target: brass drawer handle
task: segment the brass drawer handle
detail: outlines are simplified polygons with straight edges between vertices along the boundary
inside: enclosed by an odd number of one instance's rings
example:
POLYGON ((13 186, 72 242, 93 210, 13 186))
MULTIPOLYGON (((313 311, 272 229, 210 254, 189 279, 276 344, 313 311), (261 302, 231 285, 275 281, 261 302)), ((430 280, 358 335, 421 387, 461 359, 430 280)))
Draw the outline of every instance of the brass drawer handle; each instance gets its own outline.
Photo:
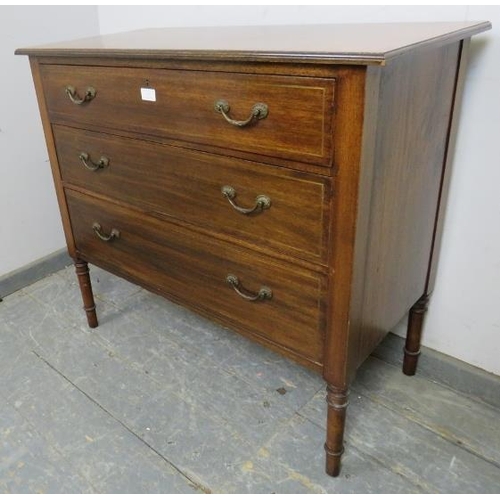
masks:
POLYGON ((109 235, 105 235, 102 231, 102 227, 98 222, 94 222, 92 228, 97 236, 103 241, 104 241, 108 242, 116 238, 117 240, 120 236, 120 232, 116 229, 112 229, 109 235))
POLYGON ((230 106, 228 102, 224 100, 219 100, 215 102, 214 108, 217 112, 221 113, 227 122, 234 126, 243 127, 251 123, 254 119, 258 120, 266 118, 268 115, 268 106, 263 103, 256 103, 252 108, 250 116, 246 120, 240 121, 232 119, 227 114, 230 110, 230 106))
POLYGON ((102 168, 109 166, 109 159, 105 156, 101 156, 97 164, 90 159, 90 154, 84 152, 79 153, 79 158, 84 166, 91 171, 95 171, 102 168))
POLYGON ((75 104, 80 105, 84 103, 93 100, 96 95, 96 91, 94 87, 88 86, 86 90, 83 98, 79 97, 74 86, 69 85, 65 87, 65 91, 71 101, 75 104))
POLYGON ((243 208, 237 205, 234 201, 237 195, 237 194, 234 188, 230 186, 224 186, 221 188, 221 192, 235 210, 242 214, 247 215, 254 213, 259 213, 266 209, 269 209, 271 205, 271 200, 268 196, 264 195, 259 195, 256 197, 255 204, 252 208, 243 208))
POLYGON ((253 301, 270 300, 272 297, 272 291, 269 287, 265 286, 261 287, 259 291, 255 294, 251 294, 245 291, 240 285, 240 281, 236 276, 232 274, 228 274, 226 277, 226 282, 231 285, 234 290, 238 295, 244 299, 249 301, 253 301))

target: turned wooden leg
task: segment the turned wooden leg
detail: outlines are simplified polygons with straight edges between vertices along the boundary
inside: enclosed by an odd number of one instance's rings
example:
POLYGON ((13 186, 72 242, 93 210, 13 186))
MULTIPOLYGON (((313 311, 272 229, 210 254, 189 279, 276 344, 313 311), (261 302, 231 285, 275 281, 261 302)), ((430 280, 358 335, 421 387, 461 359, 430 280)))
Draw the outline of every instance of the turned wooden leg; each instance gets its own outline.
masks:
POLYGON ((341 390, 328 384, 327 389, 327 395, 326 400, 328 405, 327 424, 327 433, 326 442, 324 447, 326 452, 326 473, 331 476, 335 477, 340 474, 341 456, 344 450, 343 441, 345 423, 346 411, 348 404, 348 392, 347 388, 341 390))
POLYGON ((89 327, 94 328, 98 326, 98 322, 96 314, 96 309, 92 289, 89 273, 88 263, 80 259, 75 259, 74 262, 76 271, 83 300, 83 307, 86 313, 89 327))
POLYGON ((407 331, 406 341, 404 350, 403 373, 409 376, 415 375, 417 366, 418 358, 420 354, 420 350, 421 336, 424 318, 428 307, 429 297, 428 295, 423 295, 410 310, 407 331))

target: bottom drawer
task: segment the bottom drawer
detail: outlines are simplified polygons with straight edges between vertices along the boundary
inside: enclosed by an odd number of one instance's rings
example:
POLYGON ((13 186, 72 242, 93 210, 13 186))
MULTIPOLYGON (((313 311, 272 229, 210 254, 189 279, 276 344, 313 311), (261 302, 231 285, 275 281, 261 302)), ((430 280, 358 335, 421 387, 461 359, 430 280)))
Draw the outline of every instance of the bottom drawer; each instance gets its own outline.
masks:
POLYGON ((321 300, 324 283, 322 276, 311 271, 287 265, 228 243, 199 234, 194 231, 67 189, 66 194, 77 251, 86 259, 123 274, 181 303, 194 308, 233 327, 261 337, 315 363, 322 363, 323 342, 321 334, 324 314, 321 300), (100 238, 107 238, 112 234, 116 235, 107 241, 100 238))

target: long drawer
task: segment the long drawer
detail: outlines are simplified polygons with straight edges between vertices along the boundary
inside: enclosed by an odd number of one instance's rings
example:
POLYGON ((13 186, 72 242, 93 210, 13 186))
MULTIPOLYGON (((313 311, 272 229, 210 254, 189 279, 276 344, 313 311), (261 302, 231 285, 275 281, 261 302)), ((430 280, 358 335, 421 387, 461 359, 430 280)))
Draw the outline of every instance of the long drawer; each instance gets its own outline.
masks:
POLYGON ((218 147, 225 151, 235 150, 303 161, 325 166, 331 166, 333 142, 332 124, 334 91, 334 79, 241 74, 237 73, 203 72, 202 76, 196 71, 137 68, 49 65, 42 65, 41 70, 45 97, 52 122, 75 124, 91 128, 99 126, 170 138, 218 147), (85 98, 89 99, 80 104, 74 103, 85 98))
POLYGON ((329 187, 327 179, 246 161, 156 144, 146 144, 142 141, 55 125, 53 129, 62 177, 64 181, 136 206, 140 209, 169 216, 243 240, 259 247, 269 247, 309 260, 324 261, 327 235, 329 187))
POLYGON ((77 250, 83 258, 114 270, 118 270, 141 283, 146 283, 165 295, 205 313, 209 317, 218 318, 230 326, 259 336, 316 363, 321 363, 323 350, 321 333, 324 320, 323 306, 320 299, 324 282, 323 276, 297 267, 288 267, 279 262, 256 253, 250 253, 239 247, 201 236, 194 231, 70 190, 65 190, 77 250))

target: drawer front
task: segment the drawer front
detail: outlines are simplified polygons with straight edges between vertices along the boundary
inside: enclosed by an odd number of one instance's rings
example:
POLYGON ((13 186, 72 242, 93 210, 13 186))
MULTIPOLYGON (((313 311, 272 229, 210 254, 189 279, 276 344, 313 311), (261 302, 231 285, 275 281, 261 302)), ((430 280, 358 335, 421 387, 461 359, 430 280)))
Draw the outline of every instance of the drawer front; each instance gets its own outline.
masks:
POLYGON ((41 69, 45 96, 51 120, 60 123, 80 124, 90 128, 99 126, 158 136, 218 147, 225 151, 235 150, 309 162, 327 166, 331 166, 333 142, 332 126, 334 79, 238 74, 177 70, 164 70, 145 68, 122 68, 43 65, 41 69), (83 98, 88 87, 95 89, 95 98, 81 104, 73 104, 65 90, 68 85, 74 88, 74 99, 83 98), (244 126, 229 123, 228 120, 245 121, 252 116, 252 110, 258 104, 266 104, 267 115, 262 106, 256 108, 259 115, 244 126), (218 107, 226 110, 227 120, 214 106, 220 100, 228 104, 218 107), (152 98, 153 88, 155 101, 143 100, 140 89, 147 89, 144 97, 152 98))
POLYGON ((141 283, 148 283, 160 292, 184 304, 189 305, 236 328, 240 327, 288 349, 312 361, 322 362, 322 344, 320 330, 323 316, 321 302, 323 282, 320 275, 297 268, 286 267, 271 259, 245 251, 236 246, 209 239, 187 229, 69 190, 65 190, 77 249, 84 258, 113 270, 119 270, 141 283), (96 222, 100 224, 101 237, 109 237, 113 230, 119 231, 119 236, 104 242, 94 233, 93 226, 96 222), (260 293, 268 298, 252 301, 241 297, 232 287, 253 298, 260 293), (237 277, 240 282, 231 284, 226 281, 229 274, 237 277))
POLYGON ((136 206, 140 209, 180 219, 248 242, 252 245, 270 247, 308 260, 325 261, 328 190, 327 179, 291 172, 251 162, 110 135, 90 132, 57 125, 53 128, 62 177, 64 181, 136 206), (246 214, 241 213, 240 209, 255 211, 246 214))

